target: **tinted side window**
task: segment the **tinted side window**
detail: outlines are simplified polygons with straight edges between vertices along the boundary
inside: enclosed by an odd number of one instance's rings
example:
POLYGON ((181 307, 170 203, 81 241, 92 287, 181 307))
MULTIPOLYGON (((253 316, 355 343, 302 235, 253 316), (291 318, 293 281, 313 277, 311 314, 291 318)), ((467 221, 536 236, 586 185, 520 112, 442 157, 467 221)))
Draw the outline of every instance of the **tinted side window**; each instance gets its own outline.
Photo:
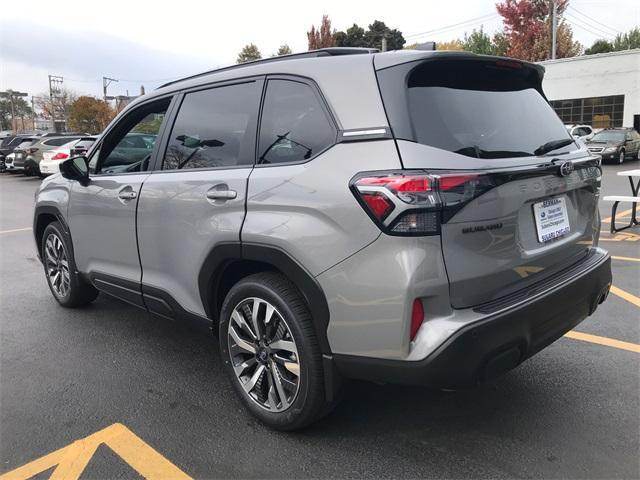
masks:
POLYGON ((320 100, 314 89, 305 83, 280 79, 269 80, 265 97, 260 131, 258 164, 274 164, 305 161, 317 154, 335 142, 336 132, 323 108, 320 100))
POLYGON ((171 170, 201 168, 230 167, 253 164, 254 154, 255 133, 261 90, 256 82, 224 86, 186 94, 175 121, 169 140, 162 168, 164 170, 171 170))
POLYGON ((93 153, 89 163, 89 168, 92 173, 113 174, 143 171, 147 169, 153 150, 154 145, 160 130, 171 99, 167 98, 153 103, 141 106, 125 116, 106 136, 101 146, 93 153))

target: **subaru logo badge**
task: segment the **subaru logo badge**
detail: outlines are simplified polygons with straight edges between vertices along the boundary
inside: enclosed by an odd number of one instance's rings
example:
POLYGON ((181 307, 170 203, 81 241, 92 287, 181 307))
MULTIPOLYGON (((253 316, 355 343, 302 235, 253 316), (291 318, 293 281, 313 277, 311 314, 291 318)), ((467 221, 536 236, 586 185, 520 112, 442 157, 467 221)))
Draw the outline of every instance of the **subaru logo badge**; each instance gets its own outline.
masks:
POLYGON ((559 168, 559 175, 565 177, 571 174, 574 170, 574 166, 572 162, 565 162, 561 164, 559 168))

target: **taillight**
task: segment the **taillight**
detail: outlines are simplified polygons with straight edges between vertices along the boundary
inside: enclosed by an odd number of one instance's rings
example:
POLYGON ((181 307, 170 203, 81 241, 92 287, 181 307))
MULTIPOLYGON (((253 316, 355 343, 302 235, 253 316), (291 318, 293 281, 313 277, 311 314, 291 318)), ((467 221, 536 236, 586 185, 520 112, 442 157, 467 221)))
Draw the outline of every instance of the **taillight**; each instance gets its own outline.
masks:
POLYGON ((51 159, 52 160, 64 160, 70 157, 69 156, 69 155, 65 153, 61 152, 57 152, 51 159))
POLYGON ((433 235, 440 233, 440 224, 446 221, 469 201, 491 188, 489 177, 471 173, 455 173, 451 172, 433 173, 404 171, 400 172, 380 172, 364 173, 357 176, 351 182, 352 191, 376 224, 387 234, 409 236, 433 235))
POLYGON ((417 298, 414 300, 412 308, 410 330, 410 340, 413 341, 417 333, 424 320, 424 310, 423 305, 421 300, 417 298))

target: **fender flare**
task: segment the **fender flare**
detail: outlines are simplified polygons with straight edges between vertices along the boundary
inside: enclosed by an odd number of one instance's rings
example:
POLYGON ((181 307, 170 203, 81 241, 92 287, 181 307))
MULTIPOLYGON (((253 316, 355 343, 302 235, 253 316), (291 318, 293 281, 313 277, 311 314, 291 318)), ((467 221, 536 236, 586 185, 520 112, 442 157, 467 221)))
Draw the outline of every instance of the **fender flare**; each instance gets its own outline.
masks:
POLYGON ((330 355, 331 352, 327 336, 327 329, 329 322, 329 310, 326 298, 320 286, 313 276, 297 261, 282 249, 273 246, 254 243, 241 242, 227 242, 215 246, 207 256, 199 273, 198 280, 200 295, 204 309, 208 317, 216 321, 218 314, 213 307, 220 299, 216 297, 218 283, 228 265, 237 260, 249 260, 266 264, 281 272, 293 282, 303 295, 309 307, 317 339, 323 354, 330 355))

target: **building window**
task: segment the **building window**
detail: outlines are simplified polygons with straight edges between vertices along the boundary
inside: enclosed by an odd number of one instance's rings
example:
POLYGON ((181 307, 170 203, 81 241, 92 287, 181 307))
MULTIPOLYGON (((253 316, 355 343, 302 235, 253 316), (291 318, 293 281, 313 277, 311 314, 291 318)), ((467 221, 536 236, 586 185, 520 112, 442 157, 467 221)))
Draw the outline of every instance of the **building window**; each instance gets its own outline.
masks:
POLYGON ((575 98, 564 100, 553 100, 549 102, 560 118, 563 123, 571 124, 578 123, 590 125, 594 128, 602 128, 621 127, 624 110, 624 95, 611 95, 606 97, 575 98))
POLYGON ((624 104, 624 95, 615 95, 613 96, 595 97, 575 99, 557 100, 550 101, 550 103, 564 124, 585 124, 590 125, 594 128, 601 128, 622 127, 624 104))

